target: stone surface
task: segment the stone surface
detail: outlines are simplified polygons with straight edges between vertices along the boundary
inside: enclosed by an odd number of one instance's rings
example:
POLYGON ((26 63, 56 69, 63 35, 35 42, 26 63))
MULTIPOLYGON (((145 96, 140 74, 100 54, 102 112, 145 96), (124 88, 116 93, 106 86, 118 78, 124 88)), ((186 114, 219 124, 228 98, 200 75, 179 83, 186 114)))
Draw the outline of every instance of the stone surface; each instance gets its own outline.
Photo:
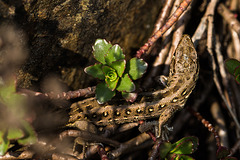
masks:
POLYGON ((128 58, 134 56, 137 49, 146 41, 152 30, 155 21, 160 11, 161 3, 157 0, 123 0, 125 1, 117 0, 54 0, 50 1, 46 0, 25 0, 21 1, 14 1, 10 2, 0 1, 0 21, 11 21, 24 31, 28 38, 29 57, 19 71, 18 80, 18 86, 25 88, 30 88, 35 85, 38 85, 43 78, 52 73, 56 74, 72 89, 84 88, 90 85, 94 85, 96 80, 83 72, 84 68, 96 62, 92 54, 92 46, 97 38, 103 38, 109 41, 113 44, 118 43, 123 49, 128 58))

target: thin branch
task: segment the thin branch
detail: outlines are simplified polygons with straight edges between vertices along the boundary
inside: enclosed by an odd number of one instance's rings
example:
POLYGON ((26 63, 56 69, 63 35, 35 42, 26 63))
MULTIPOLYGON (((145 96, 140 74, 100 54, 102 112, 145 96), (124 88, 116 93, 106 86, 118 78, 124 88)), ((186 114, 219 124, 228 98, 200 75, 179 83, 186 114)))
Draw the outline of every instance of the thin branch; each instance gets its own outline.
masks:
MULTIPOLYGON (((153 31, 152 35, 160 29, 160 27, 162 27, 166 21, 166 20, 169 16, 171 9, 172 7, 173 9, 173 4, 174 0, 169 0, 165 1, 165 3, 160 14, 159 15, 159 16, 154 26, 155 26, 153 30, 153 31)), ((151 52, 154 47, 155 49, 155 45, 152 45, 149 49, 147 53, 147 54, 151 52)))
POLYGON ((209 121, 208 121, 201 116, 199 112, 197 112, 190 108, 187 109, 202 123, 207 129, 208 127, 208 130, 214 134, 214 137, 216 141, 216 145, 219 147, 221 146, 220 139, 218 134, 215 129, 209 121))
POLYGON ((208 30, 207 35, 208 33, 207 40, 207 49, 209 54, 210 54, 212 62, 213 76, 214 81, 220 95, 228 109, 228 110, 232 117, 235 123, 237 128, 238 128, 238 131, 240 131, 240 125, 235 115, 232 110, 230 105, 232 105, 227 102, 227 101, 224 95, 223 94, 219 81, 217 76, 216 69, 216 63, 214 58, 212 48, 213 50, 213 43, 212 45, 213 35, 213 15, 209 15, 211 16, 208 16, 208 30))
POLYGON ((231 28, 237 32, 240 37, 240 23, 236 18, 234 14, 232 13, 231 12, 223 3, 220 3, 218 6, 217 10, 218 12, 224 19, 229 25, 231 28))
POLYGON ((240 139, 237 140, 237 141, 231 149, 231 152, 229 156, 230 156, 234 155, 237 151, 238 149, 239 151, 240 145, 240 139))
POLYGON ((116 158, 123 154, 123 153, 128 151, 128 152, 132 150, 134 147, 138 146, 147 140, 150 139, 149 135, 145 133, 143 133, 134 138, 122 144, 121 145, 118 149, 114 150, 110 153, 113 158, 116 158))
POLYGON ((160 14, 154 28, 153 33, 153 34, 159 30, 161 26, 162 27, 163 26, 166 20, 169 15, 171 9, 173 5, 174 0, 167 0, 164 5, 160 14))
POLYGON ((234 51, 234 55, 230 58, 234 58, 239 60, 240 58, 240 47, 239 43, 240 45, 240 40, 239 36, 236 31, 235 31, 229 27, 230 29, 232 39, 234 51))
POLYGON ((153 147, 151 148, 153 148, 152 151, 152 152, 150 156, 148 159, 149 160, 155 160, 157 157, 159 153, 159 149, 161 144, 162 144, 162 140, 158 139, 155 143, 153 147))
POLYGON ((182 17, 177 22, 175 26, 176 29, 174 33, 173 34, 172 42, 170 50, 167 58, 165 62, 165 66, 163 73, 164 75, 168 75, 167 74, 169 70, 169 67, 165 67, 167 66, 169 66, 171 62, 174 52, 175 51, 180 40, 182 36, 184 31, 185 31, 186 26, 190 18, 190 15, 193 2, 192 4, 191 2, 191 4, 187 9, 185 13, 183 13, 182 17))
POLYGON ((187 8, 191 2, 193 0, 184 0, 180 5, 176 11, 174 13, 167 21, 165 25, 161 27, 161 29, 154 33, 154 35, 149 38, 148 42, 144 44, 145 45, 141 47, 137 52, 136 57, 140 58, 142 55, 143 54, 150 48, 148 47, 151 47, 157 40, 158 39, 174 24, 182 14, 187 8))
MULTIPOLYGON (((190 18, 190 13, 192 2, 191 4, 187 9, 187 10, 182 16, 176 23, 176 25, 170 28, 164 35, 163 41, 161 45, 162 46, 161 50, 155 60, 153 64, 153 67, 145 79, 143 84, 144 88, 146 88, 150 86, 153 82, 154 76, 155 78, 158 74, 160 69, 160 66, 164 64, 165 67, 164 68, 163 74, 166 76, 169 70, 169 67, 167 67, 170 63, 174 52, 182 36, 184 30, 187 23, 190 18), (171 33, 172 35, 172 29, 173 31, 175 27, 176 29, 176 31, 174 33, 174 37, 172 38, 171 33), (172 42, 171 44, 171 38, 172 40, 173 38, 172 42), (171 49, 170 47, 171 45, 171 49)), ((179 4, 177 0, 176 2, 175 0, 174 7, 177 2, 179 4)), ((173 7, 172 11, 174 9, 173 7)))
POLYGON ((34 154, 34 152, 32 151, 27 150, 25 151, 24 151, 20 153, 18 154, 20 155, 16 155, 15 151, 14 154, 15 154, 14 156, 12 152, 7 152, 4 156, 0 156, 0 160, 7 160, 5 159, 9 160, 24 159, 32 159, 34 154))
POLYGON ((219 129, 218 130, 218 134, 220 137, 221 141, 221 145, 224 146, 228 148, 229 147, 228 136, 226 124, 224 120, 224 117, 222 113, 219 105, 217 101, 214 101, 211 106, 211 112, 213 116, 213 117, 217 123, 219 129))
POLYGON ((82 137, 80 138, 84 140, 82 141, 95 142, 107 144, 114 147, 119 147, 120 145, 120 143, 116 141, 112 140, 108 138, 106 138, 102 136, 96 135, 96 134, 85 131, 79 130, 65 130, 67 131, 63 131, 59 136, 61 140, 62 139, 66 137, 82 137))
POLYGON ((36 92, 31 90, 18 88, 17 91, 19 93, 25 94, 29 96, 33 96, 45 98, 54 99, 63 99, 67 100, 81 97, 91 95, 95 93, 96 87, 97 86, 92 86, 94 87, 88 87, 84 89, 81 89, 74 91, 63 92, 58 94, 54 93, 46 93, 36 92))

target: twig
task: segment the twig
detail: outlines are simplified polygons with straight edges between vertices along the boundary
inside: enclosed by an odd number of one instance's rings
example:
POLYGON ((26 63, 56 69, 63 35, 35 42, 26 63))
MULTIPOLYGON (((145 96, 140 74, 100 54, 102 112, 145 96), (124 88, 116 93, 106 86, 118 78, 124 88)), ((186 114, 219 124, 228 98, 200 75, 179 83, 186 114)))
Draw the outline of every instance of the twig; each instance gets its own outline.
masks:
POLYGON ((152 151, 152 152, 149 158, 147 159, 150 160, 155 160, 157 157, 159 152, 159 148, 162 143, 162 140, 158 139, 155 143, 153 147, 151 148, 153 148, 152 151))
POLYGON ((138 126, 140 124, 136 123, 129 123, 121 125, 118 129, 118 132, 123 132, 131 129, 138 126))
POLYGON ((224 18, 231 28, 237 32, 238 34, 239 36, 240 34, 240 23, 235 17, 233 13, 231 13, 231 12, 224 4, 220 3, 218 6, 217 10, 220 15, 224 18))
POLYGON ((162 27, 163 26, 166 20, 169 15, 171 9, 173 5, 174 0, 167 0, 164 5, 160 14, 154 28, 153 33, 153 34, 159 30, 161 26, 162 27))
POLYGON ((151 47, 157 40, 158 39, 174 24, 182 14, 187 8, 191 2, 193 0, 184 0, 180 5, 176 11, 174 13, 167 21, 164 26, 161 27, 161 29, 154 33, 154 35, 149 38, 147 43, 143 44, 145 45, 141 47, 137 52, 136 57, 140 58, 142 55, 143 54, 150 48, 148 47, 151 47))
POLYGON ((34 152, 32 151, 27 150, 25 151, 24 151, 18 154, 18 156, 14 151, 14 154, 10 152, 7 152, 4 156, 0 156, 0 160, 7 160, 5 159, 9 160, 22 159, 32 159, 34 154, 34 152))
POLYGON ((229 9, 234 12, 237 12, 240 6, 239 5, 240 1, 239 3, 239 0, 231 0, 230 2, 229 9))
POLYGON ((84 89, 81 89, 74 91, 63 92, 58 94, 54 93, 46 93, 36 92, 31 90, 18 88, 17 91, 17 92, 31 96, 35 96, 40 97, 54 99, 63 99, 67 100, 81 97, 93 94, 95 93, 96 88, 94 85, 93 87, 89 87, 84 89))
POLYGON ((221 145, 227 147, 228 149, 229 145, 228 140, 227 128, 223 117, 224 117, 220 109, 220 107, 217 101, 214 101, 211 106, 211 112, 213 116, 213 117, 217 123, 218 125, 218 135, 220 136, 221 140, 221 145))
MULTIPOLYGON (((162 9, 161 13, 160 13, 156 23, 155 22, 155 27, 154 27, 152 35, 154 35, 154 33, 158 31, 160 28, 161 27, 163 26, 167 18, 169 17, 170 11, 173 5, 174 0, 169 0, 165 1, 165 3, 162 9)), ((149 49, 147 53, 150 53, 152 49, 152 47, 153 49, 155 45, 152 45, 149 49)))
POLYGON ((141 88, 145 89, 149 87, 153 82, 153 77, 157 76, 159 74, 160 66, 163 65, 166 60, 166 59, 168 56, 169 50, 171 43, 171 41, 167 41, 167 39, 164 39, 162 46, 164 46, 164 48, 162 48, 155 60, 155 62, 154 62, 151 70, 146 77, 144 81, 142 86, 144 86, 141 88))
POLYGON ((213 50, 212 38, 213 40, 213 15, 209 15, 208 18, 208 30, 207 35, 208 33, 207 40, 207 48, 208 52, 210 55, 212 61, 213 77, 214 81, 220 95, 228 109, 228 110, 232 117, 235 123, 237 128, 238 128, 238 131, 240 131, 240 125, 230 106, 232 104, 229 104, 224 96, 222 91, 220 85, 217 75, 216 70, 216 63, 214 58, 212 48, 213 50))
POLYGON ((122 144, 118 149, 114 150, 110 153, 113 158, 113 159, 118 157, 122 154, 127 151, 129 152, 130 151, 135 147, 138 146, 150 138, 148 134, 144 133, 141 134, 134 138, 122 144))
MULTIPOLYGON (((109 125, 105 127, 105 132, 102 134, 100 135, 103 137, 108 137, 113 134, 114 134, 116 130, 116 126, 114 125, 109 125)), ((97 145, 92 146, 88 147, 87 151, 86 152, 86 157, 88 158, 90 157, 97 152, 97 145)), ((83 153, 81 153, 78 157, 78 158, 82 158, 83 157, 83 153)))
MULTIPOLYGON (((165 67, 164 68, 163 74, 166 76, 169 70, 169 69, 168 65, 170 64, 173 54, 179 41, 181 37, 183 32, 185 28, 187 22, 190 17, 190 11, 191 7, 188 7, 187 10, 177 22, 176 25, 167 30, 163 37, 163 41, 161 45, 162 46, 161 50, 158 54, 158 55, 153 64, 153 66, 151 70, 148 74, 144 81, 143 85, 145 89, 146 88, 148 87, 152 84, 153 80, 153 77, 155 77, 158 75, 160 68, 160 66, 164 64, 165 67), (175 37, 173 38, 172 37, 171 35, 174 28, 178 28, 177 29, 174 33, 175 33, 175 37), (172 43, 171 44, 171 39, 173 39, 172 43), (171 45, 171 50, 170 48, 171 45)), ((175 6, 181 2, 176 0, 174 4, 174 6, 175 6)), ((174 9, 175 8, 171 9, 174 10, 174 9)))
POLYGON ((229 95, 232 94, 228 92, 230 87, 229 86, 229 80, 227 76, 226 69, 225 71, 223 56, 221 52, 221 44, 218 37, 216 37, 215 41, 216 39, 215 49, 218 65, 220 70, 220 74, 222 78, 222 83, 224 87, 224 94, 228 103, 231 106, 232 110, 235 114, 236 116, 236 112, 235 108, 237 105, 233 102, 235 101, 231 101, 229 100, 234 98, 233 97, 229 95))
POLYGON ((194 41, 194 43, 195 48, 198 44, 198 42, 202 37, 205 32, 206 34, 207 23, 207 19, 208 15, 213 15, 217 4, 218 2, 218 0, 211 0, 208 6, 204 15, 201 20, 201 21, 196 30, 192 38, 193 43, 194 41))
POLYGON ((205 120, 200 114, 200 113, 195 111, 190 108, 188 108, 189 111, 200 121, 201 121, 202 124, 207 128, 208 128, 208 130, 214 134, 214 137, 216 141, 216 145, 219 147, 221 146, 220 139, 218 134, 215 129, 209 121, 205 120))
POLYGON ((237 141, 231 149, 231 153, 228 155, 231 156, 235 153, 237 153, 235 152, 239 149, 240 145, 240 139, 237 140, 237 141))
POLYGON ((231 28, 229 27, 231 34, 233 45, 234 51, 235 51, 233 56, 231 56, 231 58, 240 59, 240 44, 239 46, 240 42, 239 35, 238 35, 236 31, 235 31, 231 28))
POLYGON ((86 131, 76 130, 67 130, 65 131, 64 131, 59 135, 60 139, 64 139, 63 138, 71 136, 72 137, 79 137, 84 140, 90 142, 95 142, 107 144, 114 147, 119 147, 120 145, 120 143, 116 141, 100 136, 86 131))
MULTIPOLYGON (((233 57, 230 58, 233 58, 238 59, 239 61, 240 57, 240 39, 236 31, 234 31, 230 26, 229 29, 231 33, 232 40, 235 53, 233 57)), ((239 1, 237 0, 231 0, 230 3, 229 7, 230 11, 234 14, 235 13, 237 13, 239 7, 238 5, 239 1)))
MULTIPOLYGON (((52 156, 52 160, 62 159, 71 160, 78 160, 78 159, 72 156, 59 153, 53 153, 52 156)), ((41 156, 41 158, 42 158, 42 157, 41 156)))
POLYGON ((174 52, 175 51, 180 40, 182 36, 188 22, 190 18, 191 7, 193 3, 191 3, 191 4, 187 9, 185 13, 183 13, 182 18, 177 21, 175 27, 176 29, 174 33, 173 34, 172 42, 170 50, 167 58, 165 62, 165 66, 163 73, 165 76, 168 73, 169 67, 165 67, 167 66, 169 66, 171 62, 174 52))

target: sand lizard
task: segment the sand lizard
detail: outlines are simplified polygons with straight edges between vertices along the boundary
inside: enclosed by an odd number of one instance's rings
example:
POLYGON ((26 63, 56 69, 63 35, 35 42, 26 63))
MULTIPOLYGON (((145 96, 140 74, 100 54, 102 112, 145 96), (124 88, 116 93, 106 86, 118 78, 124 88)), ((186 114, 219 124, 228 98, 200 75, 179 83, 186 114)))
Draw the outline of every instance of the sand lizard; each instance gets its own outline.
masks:
POLYGON ((69 122, 72 123, 79 120, 88 120, 97 125, 105 126, 106 125, 116 123, 118 124, 143 120, 159 117, 159 131, 158 135, 160 136, 161 132, 161 128, 173 115, 176 111, 182 109, 192 91, 195 87, 199 72, 199 66, 198 62, 197 53, 192 42, 190 37, 187 35, 183 35, 176 49, 170 65, 170 70, 166 88, 152 92, 147 95, 143 96, 141 101, 137 103, 125 105, 99 105, 95 98, 89 98, 72 104, 71 109, 69 122))

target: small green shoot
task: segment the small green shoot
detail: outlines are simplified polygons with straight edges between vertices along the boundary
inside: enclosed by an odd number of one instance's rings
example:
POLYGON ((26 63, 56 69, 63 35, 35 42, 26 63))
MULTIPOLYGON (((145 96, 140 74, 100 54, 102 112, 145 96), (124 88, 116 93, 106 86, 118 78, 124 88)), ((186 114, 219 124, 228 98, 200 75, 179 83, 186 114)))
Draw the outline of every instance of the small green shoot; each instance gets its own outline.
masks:
POLYGON ((90 75, 101 80, 105 81, 100 83, 96 86, 96 98, 100 104, 104 103, 112 99, 115 95, 117 91, 121 92, 123 97, 128 101, 133 102, 137 96, 134 92, 136 88, 133 80, 137 80, 137 79, 141 78, 146 71, 147 67, 147 63, 141 59, 136 58, 132 58, 129 62, 126 62, 125 57, 122 50, 120 46, 116 44, 115 45, 109 44, 106 40, 102 39, 97 39, 93 47, 93 54, 95 58, 99 63, 97 63, 84 69, 85 72, 90 75))
POLYGON ((16 91, 14 81, 9 81, 9 83, 0 86, 0 106, 2 114, 1 118, 0 119, 1 120, 0 125, 0 156, 4 155, 7 151, 10 145, 10 141, 13 140, 17 141, 19 144, 26 145, 32 144, 36 142, 37 141, 36 134, 34 130, 30 124, 26 121, 24 120, 25 114, 24 105, 26 101, 25 97, 22 95, 16 93, 16 91))
POLYGON ((240 84, 240 62, 238 60, 234 59, 228 59, 226 60, 225 61, 225 66, 229 73, 233 75, 234 76, 237 83, 240 84))
POLYGON ((237 160, 237 158, 229 156, 228 155, 230 154, 230 150, 228 148, 221 146, 220 146, 217 151, 217 155, 216 153, 217 157, 217 159, 224 160, 237 160))
MULTIPOLYGON (((173 144, 172 144, 169 142, 164 142, 160 145, 159 150, 160 159, 167 160, 171 159, 172 160, 194 160, 194 158, 189 155, 192 154, 196 151, 199 144, 199 141, 197 137, 185 137, 181 139, 173 144)), ((224 147, 219 147, 217 151, 217 159, 222 160, 238 160, 234 157, 227 156, 230 154, 230 150, 224 147)))

